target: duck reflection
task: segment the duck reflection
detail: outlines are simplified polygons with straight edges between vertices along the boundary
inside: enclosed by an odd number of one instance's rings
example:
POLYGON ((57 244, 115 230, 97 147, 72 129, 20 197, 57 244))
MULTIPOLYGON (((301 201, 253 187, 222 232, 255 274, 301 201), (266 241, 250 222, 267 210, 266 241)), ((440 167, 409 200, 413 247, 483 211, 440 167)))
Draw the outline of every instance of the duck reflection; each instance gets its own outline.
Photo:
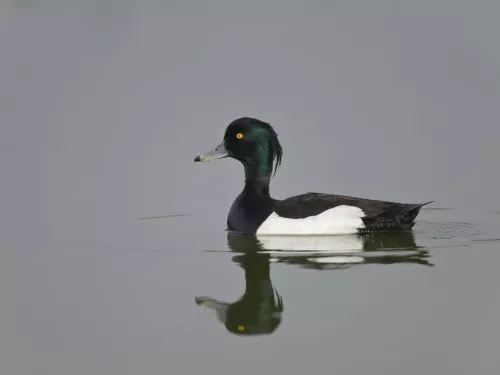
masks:
POLYGON ((228 246, 232 251, 245 254, 256 253, 269 255, 272 262, 280 262, 292 264, 307 268, 321 269, 346 268, 361 264, 378 264, 411 263, 433 266, 428 260, 429 256, 428 251, 417 246, 413 232, 409 231, 398 231, 400 232, 370 233, 355 235, 318 236, 258 236, 228 235, 228 246))
POLYGON ((429 255, 426 250, 418 248, 412 232, 394 232, 390 233, 373 233, 360 235, 338 236, 274 236, 264 237, 229 233, 227 239, 230 251, 238 253, 232 260, 243 268, 245 275, 245 292, 238 301, 230 303, 207 297, 195 297, 196 304, 214 310, 219 321, 224 324, 228 331, 240 335, 254 335, 271 334, 279 327, 284 309, 283 300, 272 284, 270 276, 270 263, 279 262, 317 270, 334 269, 343 269, 362 264, 378 264, 411 263, 418 265, 433 266, 428 260, 429 255))
POLYGON ((259 254, 255 252, 255 247, 252 252, 238 257, 234 260, 244 269, 246 285, 244 294, 237 302, 229 303, 206 297, 195 297, 196 304, 212 309, 216 311, 217 318, 224 324, 229 331, 236 334, 247 335, 269 334, 275 331, 281 321, 281 314, 283 311, 283 305, 282 298, 273 287, 270 277, 270 256, 265 254, 259 254))

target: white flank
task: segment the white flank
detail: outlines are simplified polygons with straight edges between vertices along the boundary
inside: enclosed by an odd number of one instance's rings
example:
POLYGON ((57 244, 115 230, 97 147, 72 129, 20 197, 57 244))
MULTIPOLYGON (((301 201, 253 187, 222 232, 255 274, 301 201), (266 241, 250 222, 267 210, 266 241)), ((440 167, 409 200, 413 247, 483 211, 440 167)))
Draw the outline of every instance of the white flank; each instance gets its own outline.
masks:
POLYGON ((312 216, 301 219, 293 219, 281 217, 274 212, 261 224, 257 231, 256 235, 326 235, 349 234, 357 233, 358 229, 364 228, 364 224, 361 218, 365 214, 360 208, 352 206, 342 205, 325 211, 315 216, 312 216))

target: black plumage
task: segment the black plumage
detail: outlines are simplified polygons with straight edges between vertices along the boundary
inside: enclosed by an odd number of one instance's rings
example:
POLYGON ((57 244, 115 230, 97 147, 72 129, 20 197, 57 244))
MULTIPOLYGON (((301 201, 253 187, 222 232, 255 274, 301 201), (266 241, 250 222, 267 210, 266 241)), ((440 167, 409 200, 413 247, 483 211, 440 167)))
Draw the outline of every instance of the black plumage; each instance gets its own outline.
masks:
POLYGON ((307 193, 280 200, 271 198, 269 192, 269 185, 271 177, 279 166, 282 159, 283 151, 276 132, 269 124, 253 118, 243 117, 232 122, 226 129, 222 143, 213 150, 195 157, 195 161, 209 161, 221 158, 230 157, 240 161, 244 165, 245 175, 245 185, 243 190, 233 203, 228 215, 227 224, 229 230, 244 233, 254 234, 265 221, 274 213, 281 218, 290 219, 302 219, 320 214, 327 210, 341 206, 347 206, 359 208, 363 213, 362 221, 363 225, 358 230, 362 232, 371 231, 408 230, 414 226, 416 217, 423 206, 432 202, 420 204, 409 204, 322 193, 307 193))
POLYGON ((358 207, 363 211, 365 215, 362 219, 366 227, 365 230, 382 230, 411 229, 415 223, 414 221, 419 212, 421 207, 432 202, 428 202, 421 204, 407 204, 353 197, 349 196, 309 192, 282 200, 274 200, 274 211, 281 217, 293 219, 301 219, 311 216, 315 216, 329 209, 344 205, 358 207))

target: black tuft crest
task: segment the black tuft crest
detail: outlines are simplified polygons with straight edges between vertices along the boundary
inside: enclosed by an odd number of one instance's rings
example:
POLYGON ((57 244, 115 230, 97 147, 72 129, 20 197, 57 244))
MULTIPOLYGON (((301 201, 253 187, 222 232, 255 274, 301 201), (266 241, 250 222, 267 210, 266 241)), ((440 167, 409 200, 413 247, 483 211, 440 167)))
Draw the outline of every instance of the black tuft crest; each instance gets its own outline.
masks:
POLYGON ((270 141, 271 145, 270 149, 272 150, 273 156, 273 160, 275 161, 273 170, 273 176, 275 175, 278 168, 280 167, 282 159, 283 153, 282 147, 279 141, 277 133, 275 132, 273 128, 269 125, 270 129, 270 133, 272 136, 270 141))

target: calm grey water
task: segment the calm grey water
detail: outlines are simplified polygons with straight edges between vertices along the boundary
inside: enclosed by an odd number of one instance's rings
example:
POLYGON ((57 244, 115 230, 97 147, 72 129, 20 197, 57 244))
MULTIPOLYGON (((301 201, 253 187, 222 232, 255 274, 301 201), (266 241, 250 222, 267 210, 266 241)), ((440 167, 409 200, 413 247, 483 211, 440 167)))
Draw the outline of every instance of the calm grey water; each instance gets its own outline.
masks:
POLYGON ((0 374, 251 374, 255 373, 298 374, 497 374, 500 366, 500 295, 498 291, 500 254, 499 148, 500 86, 499 3, 486 1, 325 1, 182 2, 54 1, 38 2, 3 1, 0 5, 0 301, 0 374), (226 125, 238 116, 253 116, 274 124, 284 147, 284 162, 272 184, 272 196, 282 198, 310 190, 408 202, 436 201, 421 213, 413 234, 280 240, 228 237, 225 228, 226 213, 242 186, 243 174, 237 162, 224 160, 208 164, 193 164, 193 157, 219 143, 226 125), (139 221, 147 216, 174 216, 139 221))

